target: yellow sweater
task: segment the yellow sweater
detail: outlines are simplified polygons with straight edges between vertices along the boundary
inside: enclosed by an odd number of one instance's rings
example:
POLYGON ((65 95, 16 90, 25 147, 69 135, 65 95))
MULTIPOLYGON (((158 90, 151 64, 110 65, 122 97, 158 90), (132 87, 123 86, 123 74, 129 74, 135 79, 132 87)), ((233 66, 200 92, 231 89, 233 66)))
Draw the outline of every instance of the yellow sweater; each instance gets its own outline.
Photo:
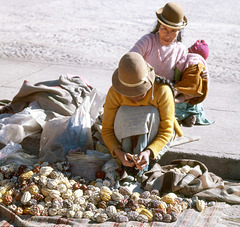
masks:
POLYGON ((157 136, 154 140, 148 147, 152 151, 150 158, 155 159, 157 155, 168 142, 171 138, 173 134, 173 127, 179 136, 182 136, 182 132, 179 125, 175 118, 175 112, 174 99, 171 90, 168 85, 160 84, 155 82, 154 87, 154 98, 155 99, 151 100, 152 92, 152 88, 147 92, 146 96, 142 100, 138 102, 134 102, 125 96, 120 94, 112 87, 109 89, 104 106, 104 111, 102 125, 102 137, 104 141, 113 156, 113 150, 117 147, 121 147, 114 133, 114 122, 115 116, 120 106, 124 105, 131 106, 146 106, 151 105, 155 107, 159 110, 160 116, 160 125, 157 136))

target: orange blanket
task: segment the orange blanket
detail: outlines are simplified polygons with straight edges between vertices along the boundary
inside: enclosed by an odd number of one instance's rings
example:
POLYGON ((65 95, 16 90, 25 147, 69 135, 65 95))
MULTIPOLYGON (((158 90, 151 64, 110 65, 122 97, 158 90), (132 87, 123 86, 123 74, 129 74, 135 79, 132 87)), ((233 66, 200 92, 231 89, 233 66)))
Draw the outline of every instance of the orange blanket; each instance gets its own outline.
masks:
POLYGON ((200 103, 206 98, 208 91, 208 84, 207 79, 203 79, 200 74, 201 74, 202 69, 206 68, 203 64, 199 63, 198 64, 189 66, 183 73, 181 79, 178 83, 174 85, 174 87, 178 92, 192 97, 192 98, 188 100, 189 104, 194 105, 200 103))

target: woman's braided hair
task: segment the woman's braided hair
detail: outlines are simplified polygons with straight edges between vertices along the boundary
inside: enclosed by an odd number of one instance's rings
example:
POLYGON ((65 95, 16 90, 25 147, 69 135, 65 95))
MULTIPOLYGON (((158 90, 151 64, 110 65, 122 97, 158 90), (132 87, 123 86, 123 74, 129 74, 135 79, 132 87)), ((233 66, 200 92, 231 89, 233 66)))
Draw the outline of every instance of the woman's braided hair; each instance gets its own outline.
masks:
POLYGON ((155 81, 159 84, 165 84, 169 86, 173 94, 174 97, 174 84, 168 79, 167 79, 164 77, 157 75, 155 77, 155 81))

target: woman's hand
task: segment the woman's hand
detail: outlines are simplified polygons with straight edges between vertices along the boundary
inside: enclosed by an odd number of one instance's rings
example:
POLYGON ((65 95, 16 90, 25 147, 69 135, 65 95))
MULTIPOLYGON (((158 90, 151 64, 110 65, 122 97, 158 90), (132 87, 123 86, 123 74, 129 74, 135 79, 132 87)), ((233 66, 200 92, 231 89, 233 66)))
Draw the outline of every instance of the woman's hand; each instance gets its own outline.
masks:
POLYGON ((149 149, 146 150, 140 153, 136 162, 136 167, 140 170, 141 170, 148 166, 149 164, 149 159, 151 152, 149 149))
POLYGON ((135 164, 131 158, 132 155, 128 153, 126 153, 119 148, 115 148, 113 152, 114 152, 114 153, 119 159, 124 166, 129 167, 133 167, 135 164))
POLYGON ((185 98, 183 94, 180 94, 176 96, 175 99, 175 103, 181 103, 185 101, 185 98))

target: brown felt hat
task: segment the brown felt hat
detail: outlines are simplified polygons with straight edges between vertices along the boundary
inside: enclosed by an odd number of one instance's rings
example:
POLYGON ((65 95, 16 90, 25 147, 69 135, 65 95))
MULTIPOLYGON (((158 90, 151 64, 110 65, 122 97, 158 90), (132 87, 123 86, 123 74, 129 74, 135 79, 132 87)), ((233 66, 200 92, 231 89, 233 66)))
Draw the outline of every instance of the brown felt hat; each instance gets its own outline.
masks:
POLYGON ((119 93, 125 96, 132 97, 140 96, 141 95, 148 91, 152 86, 154 82, 155 78, 155 73, 153 68, 146 62, 145 61, 141 55, 135 52, 130 52, 126 54, 120 59, 118 67, 113 74, 112 79, 112 84, 115 90, 119 93))
POLYGON ((156 12, 157 17, 159 22, 167 27, 175 29, 180 29, 184 28, 187 24, 187 19, 184 15, 184 10, 182 6, 177 3, 173 2, 169 2, 163 7, 159 8, 156 12))

